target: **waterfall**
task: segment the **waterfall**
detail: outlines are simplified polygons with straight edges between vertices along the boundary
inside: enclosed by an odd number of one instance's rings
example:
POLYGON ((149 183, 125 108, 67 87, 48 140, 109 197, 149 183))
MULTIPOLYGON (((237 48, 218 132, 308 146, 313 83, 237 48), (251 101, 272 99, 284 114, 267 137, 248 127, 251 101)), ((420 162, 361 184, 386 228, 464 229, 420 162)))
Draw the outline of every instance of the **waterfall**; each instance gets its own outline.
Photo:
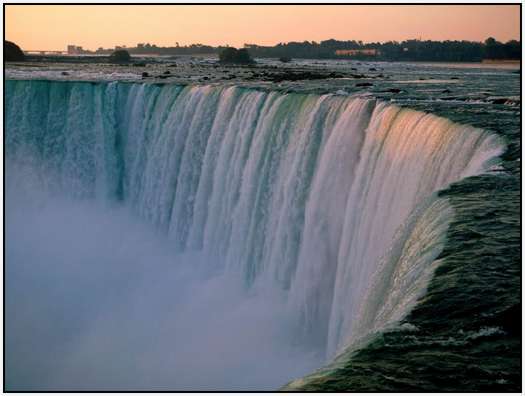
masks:
POLYGON ((107 83, 26 81, 6 81, 6 187, 27 182, 51 193, 61 191, 78 200, 93 200, 109 206, 123 206, 167 236, 178 252, 200 251, 214 258, 214 269, 237 279, 248 290, 270 289, 285 293, 290 314, 296 317, 298 339, 320 346, 329 358, 372 331, 379 331, 403 318, 423 293, 444 242, 446 228, 453 215, 451 208, 435 193, 453 182, 488 170, 504 147, 494 134, 432 115, 383 103, 370 98, 267 92, 237 87, 107 83))

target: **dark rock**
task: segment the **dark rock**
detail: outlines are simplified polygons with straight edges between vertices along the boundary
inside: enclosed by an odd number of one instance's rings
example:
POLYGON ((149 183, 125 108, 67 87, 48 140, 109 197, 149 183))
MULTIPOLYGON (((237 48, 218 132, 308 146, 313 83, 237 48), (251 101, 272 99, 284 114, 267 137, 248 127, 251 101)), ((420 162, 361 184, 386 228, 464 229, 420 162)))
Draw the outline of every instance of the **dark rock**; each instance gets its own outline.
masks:
POLYGON ((441 92, 443 93, 451 93, 451 90, 447 89, 446 89, 441 92))
POLYGON ((450 80, 459 80, 459 77, 450 77, 450 80))
POLYGON ((61 75, 66 76, 70 75, 69 74, 68 72, 64 71, 63 72, 62 70, 61 75))
POLYGON ((268 77, 264 80, 269 81, 277 82, 288 81, 311 80, 325 79, 330 78, 338 78, 343 77, 343 74, 334 72, 329 73, 325 73, 313 71, 298 71, 286 70, 286 71, 274 73, 272 74, 268 73, 268 74, 263 73, 264 77, 268 77))
POLYGON ((284 63, 288 63, 292 61, 292 58, 285 56, 281 57, 280 56, 279 60, 284 63))
POLYGON ((377 71, 377 69, 372 67, 373 68, 369 68, 369 71, 377 71))
POLYGON ((149 77, 149 73, 147 72, 142 72, 142 78, 146 78, 149 77))
POLYGON ((512 335, 519 336, 521 333, 521 303, 518 303, 505 310, 499 314, 494 318, 494 325, 498 325, 502 326, 505 332, 512 335))
POLYGON ((398 93, 402 92, 402 90, 398 88, 389 88, 391 89, 387 89, 386 92, 395 93, 393 94, 398 94, 398 93))
POLYGON ((358 87, 368 87, 373 86, 373 84, 368 82, 364 82, 360 83, 356 83, 355 86, 358 87))
POLYGON ((497 99, 493 99, 490 101, 494 104, 506 104, 508 100, 507 98, 495 98, 497 99))
POLYGON ((172 73, 168 70, 166 70, 166 72, 165 70, 163 74, 165 75, 169 75, 172 73))
POLYGON ((4 61, 10 62, 17 61, 24 61, 25 59, 25 55, 18 45, 12 42, 4 40, 4 61))

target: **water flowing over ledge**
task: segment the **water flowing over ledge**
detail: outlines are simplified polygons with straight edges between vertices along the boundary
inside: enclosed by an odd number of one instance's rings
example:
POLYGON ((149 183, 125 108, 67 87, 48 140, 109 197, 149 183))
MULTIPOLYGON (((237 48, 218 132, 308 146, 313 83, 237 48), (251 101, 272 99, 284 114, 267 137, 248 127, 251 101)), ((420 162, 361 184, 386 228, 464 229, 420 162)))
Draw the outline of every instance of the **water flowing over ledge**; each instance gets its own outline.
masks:
POLYGON ((152 85, 119 83, 101 84, 66 82, 6 81, 6 186, 31 182, 50 192, 63 191, 73 198, 126 207, 167 236, 179 253, 198 251, 213 259, 213 270, 226 273, 249 290, 283 292, 297 342, 316 346, 329 360, 370 333, 380 331, 402 319, 423 294, 445 240, 445 232, 454 213, 445 200, 437 197, 437 192, 453 182, 485 171, 495 164, 504 147, 499 138, 484 131, 429 114, 380 103, 375 100, 337 96, 269 93, 234 87, 152 85))

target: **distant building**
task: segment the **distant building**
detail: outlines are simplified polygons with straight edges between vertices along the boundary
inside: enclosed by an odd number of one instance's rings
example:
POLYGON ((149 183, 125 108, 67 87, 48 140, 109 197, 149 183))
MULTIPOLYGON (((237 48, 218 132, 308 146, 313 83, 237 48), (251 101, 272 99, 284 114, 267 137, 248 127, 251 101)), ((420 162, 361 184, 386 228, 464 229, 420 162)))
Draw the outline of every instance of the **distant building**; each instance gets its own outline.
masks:
POLYGON ((334 55, 341 56, 376 56, 380 55, 380 51, 374 48, 369 48, 371 49, 363 49, 341 50, 336 50, 334 55))
POLYGON ((81 46, 72 45, 68 45, 67 47, 67 51, 68 55, 76 55, 81 54, 85 52, 81 46))

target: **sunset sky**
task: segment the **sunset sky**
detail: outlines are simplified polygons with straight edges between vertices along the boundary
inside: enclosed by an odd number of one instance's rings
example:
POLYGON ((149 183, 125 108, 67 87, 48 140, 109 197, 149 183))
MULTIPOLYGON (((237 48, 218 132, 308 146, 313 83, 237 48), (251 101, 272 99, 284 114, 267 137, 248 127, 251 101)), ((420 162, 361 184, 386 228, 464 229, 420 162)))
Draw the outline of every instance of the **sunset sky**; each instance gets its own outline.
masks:
POLYGON ((116 45, 134 46, 140 42, 168 46, 196 43, 219 45, 241 46, 245 43, 272 45, 282 42, 311 40, 320 41, 331 38, 343 40, 382 41, 411 39, 416 38, 438 40, 452 39, 482 41, 491 36, 501 41, 519 39, 520 25, 519 5, 496 6, 480 5, 452 6, 448 5, 436 6, 419 5, 365 6, 352 5, 320 6, 311 5, 279 6, 250 5, 246 6, 203 6, 199 5, 147 6, 125 5, 114 6, 46 5, 6 5, 5 10, 6 39, 15 42, 25 50, 64 50, 68 44, 80 45, 87 49, 112 48, 116 45))

